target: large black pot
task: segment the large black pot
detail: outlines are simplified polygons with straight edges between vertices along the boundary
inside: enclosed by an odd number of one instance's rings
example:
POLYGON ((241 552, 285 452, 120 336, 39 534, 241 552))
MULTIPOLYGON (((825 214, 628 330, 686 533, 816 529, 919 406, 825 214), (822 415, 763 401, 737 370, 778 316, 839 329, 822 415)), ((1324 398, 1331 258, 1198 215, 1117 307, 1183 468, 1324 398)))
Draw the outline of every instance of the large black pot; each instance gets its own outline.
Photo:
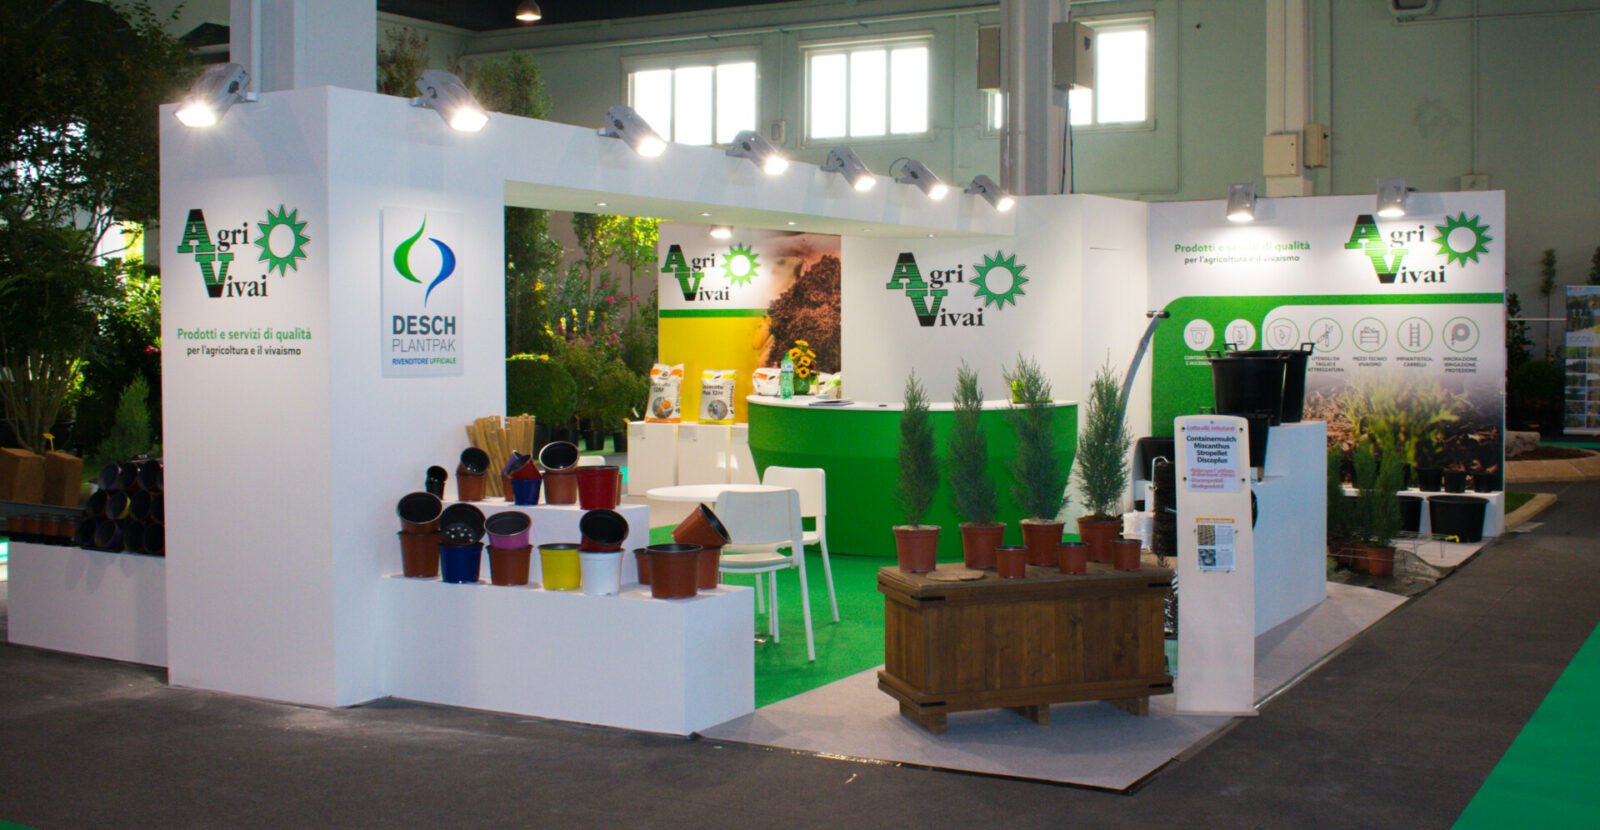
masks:
POLYGON ((1212 368, 1216 414, 1244 417, 1248 420, 1251 452, 1251 467, 1265 467, 1268 428, 1281 423, 1286 357, 1278 351, 1208 351, 1207 355, 1212 368))
POLYGON ((1297 423, 1303 420, 1306 372, 1309 359, 1314 350, 1314 344, 1307 342, 1295 349, 1271 350, 1228 350, 1221 353, 1226 357, 1242 357, 1251 358, 1276 355, 1285 358, 1284 377, 1280 408, 1281 423, 1297 423))
POLYGON ((1488 500, 1482 497, 1463 495, 1438 495, 1429 497, 1431 534, 1456 537, 1462 542, 1481 542, 1488 500))

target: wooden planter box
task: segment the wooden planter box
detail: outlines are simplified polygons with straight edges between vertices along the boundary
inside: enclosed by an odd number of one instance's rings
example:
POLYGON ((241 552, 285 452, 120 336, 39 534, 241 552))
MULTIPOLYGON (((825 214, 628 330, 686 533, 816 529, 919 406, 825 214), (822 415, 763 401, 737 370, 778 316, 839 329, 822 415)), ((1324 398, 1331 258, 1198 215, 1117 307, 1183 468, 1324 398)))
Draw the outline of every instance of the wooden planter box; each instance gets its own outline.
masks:
POLYGON ((1050 703, 1106 699, 1139 716, 1148 713, 1148 696, 1172 693, 1172 678, 1166 669, 1162 606, 1171 584, 1172 570, 1150 568, 1122 573, 1102 564, 1090 564, 1087 575, 1063 575, 1050 568, 1028 566, 1026 578, 1006 580, 989 571, 981 581, 939 582, 890 567, 879 569, 878 587, 885 597, 885 668, 879 672, 879 688, 900 702, 901 713, 935 734, 945 732, 947 712, 991 708, 1010 708, 1042 725, 1047 725, 1050 703))

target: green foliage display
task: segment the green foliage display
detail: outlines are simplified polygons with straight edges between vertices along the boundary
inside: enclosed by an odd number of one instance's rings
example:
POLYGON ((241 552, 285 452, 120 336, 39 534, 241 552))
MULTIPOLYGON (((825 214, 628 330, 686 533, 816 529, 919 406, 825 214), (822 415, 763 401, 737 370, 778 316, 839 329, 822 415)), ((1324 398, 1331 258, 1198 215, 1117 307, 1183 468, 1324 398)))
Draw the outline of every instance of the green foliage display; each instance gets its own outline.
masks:
POLYGON ((1358 435, 1373 441, 1380 454, 1397 456, 1401 463, 1421 467, 1436 463, 1440 447, 1439 436, 1445 425, 1458 421, 1468 404, 1462 395, 1446 390, 1439 382, 1425 383, 1386 376, 1361 383, 1344 398, 1344 416, 1352 423, 1358 435))
POLYGON ((122 392, 116 411, 114 424, 109 433, 99 445, 93 457, 91 468, 98 468, 108 463, 121 462, 136 456, 150 453, 154 447, 149 411, 149 387, 141 374, 135 377, 122 392))
POLYGON ((1400 484, 1402 463, 1399 457, 1392 454, 1384 454, 1381 458, 1369 442, 1361 442, 1356 446, 1354 460, 1357 494, 1354 516, 1352 536, 1368 544, 1388 548, 1399 531, 1401 522, 1397 494, 1400 484))
MULTIPOLYGON (((1557 283, 1557 261, 1554 249, 1546 249, 1543 253, 1540 260, 1540 273, 1541 277, 1538 287, 1540 293, 1546 300, 1546 318, 1552 317, 1551 302, 1557 283)), ((1551 335, 1552 329, 1550 322, 1545 322, 1545 345, 1544 354, 1547 360, 1553 355, 1553 348, 1551 335)))
POLYGON ((519 354, 506 358, 506 389, 507 413, 514 415, 532 414, 538 423, 552 425, 564 424, 574 416, 576 401, 576 388, 570 373, 561 365, 546 355, 519 354))
POLYGON ((1083 430, 1078 442, 1077 459, 1078 486, 1086 508, 1094 520, 1116 519, 1120 501, 1128 483, 1128 452, 1132 439, 1125 420, 1125 405, 1121 398, 1121 379, 1108 362, 1098 370, 1091 384, 1083 430))
POLYGON ((1537 428, 1544 432, 1555 430, 1561 426, 1565 398, 1564 373, 1556 363, 1546 360, 1528 360, 1512 372, 1507 383, 1507 419, 1513 427, 1525 429, 1537 428))
POLYGON ((900 440, 898 449, 899 475, 897 494, 908 525, 918 526, 930 507, 939 477, 938 464, 934 448, 934 440, 926 392, 913 371, 908 377, 904 389, 904 406, 900 420, 900 440))
POLYGON ((382 42, 377 46, 376 61, 376 91, 382 94, 416 98, 420 94, 414 83, 422 72, 428 68, 429 41, 426 36, 406 27, 386 30, 382 42))
POLYGON ((1354 537, 1354 507, 1344 493, 1340 472, 1345 456, 1344 451, 1336 444, 1328 447, 1327 458, 1326 495, 1326 534, 1329 539, 1347 539, 1354 537))
POLYGON ((1532 357, 1532 343, 1529 337, 1527 323, 1520 320, 1522 312, 1518 295, 1514 292, 1508 292, 1506 300, 1506 370, 1508 375, 1532 357))
POLYGON ((1052 426, 1051 385, 1036 362, 1019 355, 1016 366, 1003 372, 1004 381, 1013 391, 1010 419, 1017 436, 1017 457, 1014 463, 1012 496, 1029 519, 1054 520, 1067 503, 1066 487, 1067 475, 1057 454, 1052 426))
POLYGON ((988 473, 987 439, 980 421, 983 405, 983 396, 978 374, 963 362, 957 372, 951 435, 948 446, 948 474, 953 504, 957 514, 969 522, 994 523, 998 510, 996 491, 988 473))
POLYGON ((1591 260, 1591 267, 1588 273, 1587 280, 1587 284, 1592 285, 1600 285, 1600 246, 1597 246, 1591 260))

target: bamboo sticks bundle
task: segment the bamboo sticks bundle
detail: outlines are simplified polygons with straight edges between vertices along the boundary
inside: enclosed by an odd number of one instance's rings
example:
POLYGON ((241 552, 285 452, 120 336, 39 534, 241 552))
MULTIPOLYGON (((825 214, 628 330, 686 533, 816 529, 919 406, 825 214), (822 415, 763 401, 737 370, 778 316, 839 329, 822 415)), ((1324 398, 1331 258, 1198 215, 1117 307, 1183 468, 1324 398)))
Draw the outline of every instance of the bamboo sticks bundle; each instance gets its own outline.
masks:
POLYGON ((506 498, 499 473, 510 459, 511 452, 515 451, 531 455, 533 451, 535 418, 524 415, 505 418, 498 416, 485 416, 466 426, 466 432, 470 445, 484 450, 490 456, 490 465, 486 483, 486 491, 489 496, 506 498))

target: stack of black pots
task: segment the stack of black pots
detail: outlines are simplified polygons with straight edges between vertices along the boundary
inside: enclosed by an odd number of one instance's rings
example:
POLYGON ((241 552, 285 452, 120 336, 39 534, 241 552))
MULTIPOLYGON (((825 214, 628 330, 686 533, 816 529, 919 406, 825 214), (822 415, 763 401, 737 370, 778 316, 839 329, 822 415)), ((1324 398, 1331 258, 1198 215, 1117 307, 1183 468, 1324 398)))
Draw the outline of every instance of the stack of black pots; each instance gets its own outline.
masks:
POLYGON ((1212 365, 1216 414, 1244 417, 1249 425, 1250 466, 1258 468, 1266 465, 1268 428, 1285 423, 1299 423, 1303 418, 1306 368, 1314 347, 1310 342, 1297 349, 1279 350, 1239 350, 1207 351, 1207 357, 1212 365))
POLYGON ((72 544, 94 550, 165 556, 163 461, 140 456, 123 463, 111 463, 103 467, 97 480, 98 489, 92 494, 72 537, 72 544))

